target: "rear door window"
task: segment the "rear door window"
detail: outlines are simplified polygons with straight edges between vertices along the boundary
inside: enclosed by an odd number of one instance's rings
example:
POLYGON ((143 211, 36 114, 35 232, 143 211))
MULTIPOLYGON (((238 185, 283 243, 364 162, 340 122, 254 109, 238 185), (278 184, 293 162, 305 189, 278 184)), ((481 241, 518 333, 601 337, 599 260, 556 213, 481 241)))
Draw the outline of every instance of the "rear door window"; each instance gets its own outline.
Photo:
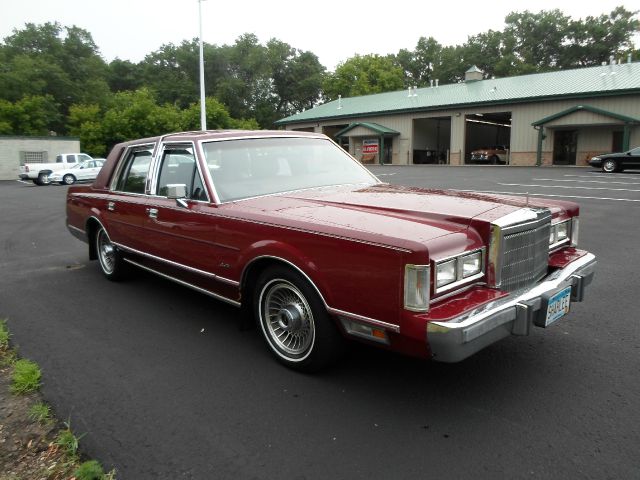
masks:
POLYGON ((132 151, 125 160, 120 172, 116 185, 115 190, 123 192, 145 194, 145 187, 151 161, 151 151, 147 150, 132 151))

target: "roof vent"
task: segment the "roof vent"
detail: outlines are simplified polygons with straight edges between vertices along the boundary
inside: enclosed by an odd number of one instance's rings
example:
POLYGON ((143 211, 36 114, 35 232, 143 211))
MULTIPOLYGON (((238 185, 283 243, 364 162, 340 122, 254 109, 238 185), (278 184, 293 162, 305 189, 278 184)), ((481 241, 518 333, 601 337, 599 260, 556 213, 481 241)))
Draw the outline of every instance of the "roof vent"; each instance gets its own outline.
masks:
POLYGON ((340 94, 338 97, 338 105, 337 109, 342 109, 342 98, 340 94))
POLYGON ((465 73, 465 82, 469 83, 470 82, 476 81, 483 80, 483 71, 479 69, 476 65, 473 65, 472 67, 468 69, 465 73))

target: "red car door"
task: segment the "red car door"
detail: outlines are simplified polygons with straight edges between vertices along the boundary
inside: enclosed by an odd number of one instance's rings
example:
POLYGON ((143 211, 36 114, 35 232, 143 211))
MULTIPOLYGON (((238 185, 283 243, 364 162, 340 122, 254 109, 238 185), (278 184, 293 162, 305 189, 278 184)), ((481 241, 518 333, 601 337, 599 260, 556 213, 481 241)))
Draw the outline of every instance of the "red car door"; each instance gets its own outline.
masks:
POLYGON ((147 206, 146 229, 145 237, 148 241, 146 248, 149 253, 180 272, 187 272, 190 278, 220 281, 224 284, 235 285, 236 281, 226 282, 226 263, 220 260, 230 247, 225 247, 216 243, 216 227, 217 219, 214 213, 216 207, 210 203, 194 153, 193 144, 167 144, 162 147, 157 176, 151 187, 155 194, 150 196, 147 206), (186 198, 178 200, 167 198, 168 185, 186 185, 186 198))
POLYGON ((105 226, 111 241, 125 248, 137 250, 144 250, 146 244, 144 226, 147 216, 147 208, 148 196, 145 191, 152 157, 150 146, 145 146, 130 148, 125 154, 118 171, 118 176, 113 188, 107 199, 107 208, 104 216, 107 224, 105 226))

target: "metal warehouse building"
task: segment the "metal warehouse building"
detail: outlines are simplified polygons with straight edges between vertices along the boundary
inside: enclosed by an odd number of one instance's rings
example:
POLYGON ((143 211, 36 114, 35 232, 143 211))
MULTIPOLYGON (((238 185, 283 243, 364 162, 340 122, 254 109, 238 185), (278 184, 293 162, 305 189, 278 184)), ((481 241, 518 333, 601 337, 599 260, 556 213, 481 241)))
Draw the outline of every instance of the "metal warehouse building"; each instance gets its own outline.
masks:
POLYGON ((481 71, 475 66, 466 71, 464 83, 439 86, 437 81, 429 87, 350 98, 342 98, 280 120, 275 124, 290 130, 321 132, 333 138, 363 163, 389 163, 401 165, 430 162, 457 165, 469 163, 471 151, 485 146, 506 145, 508 164, 515 165, 585 165, 592 156, 612 151, 621 151, 640 145, 640 62, 617 63, 602 66, 496 79, 484 79, 481 71))

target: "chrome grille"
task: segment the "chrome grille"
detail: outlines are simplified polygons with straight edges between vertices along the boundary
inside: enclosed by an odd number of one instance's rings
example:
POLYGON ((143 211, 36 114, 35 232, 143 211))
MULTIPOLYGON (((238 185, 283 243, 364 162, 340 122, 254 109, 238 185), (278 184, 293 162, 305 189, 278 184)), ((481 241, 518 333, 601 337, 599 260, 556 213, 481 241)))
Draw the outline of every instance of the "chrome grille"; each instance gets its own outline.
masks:
POLYGON ((513 291, 528 287, 532 285, 545 275, 548 269, 549 249, 549 240, 551 224, 551 212, 547 209, 523 208, 492 222, 489 252, 489 284, 506 291, 513 291))
POLYGON ((503 243, 504 248, 503 255, 501 289, 511 291, 526 287, 536 282, 546 274, 548 268, 550 221, 542 225, 532 229, 505 235, 503 243))

